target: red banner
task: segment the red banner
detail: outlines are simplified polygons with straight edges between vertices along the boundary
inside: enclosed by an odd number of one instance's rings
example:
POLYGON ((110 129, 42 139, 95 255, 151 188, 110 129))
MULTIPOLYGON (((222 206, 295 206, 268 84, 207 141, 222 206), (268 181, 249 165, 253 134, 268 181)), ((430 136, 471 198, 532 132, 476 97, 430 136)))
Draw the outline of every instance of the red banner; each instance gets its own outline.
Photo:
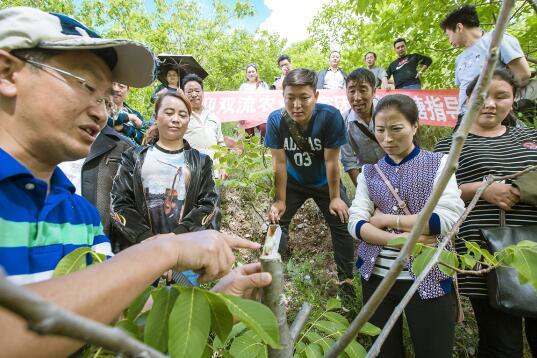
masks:
MULTIPOLYGON (((205 92, 204 97, 204 105, 219 117, 222 122, 240 121, 241 127, 250 128, 266 122, 269 114, 276 109, 283 107, 283 99, 281 91, 240 92, 236 91, 224 91, 222 92, 205 92)), ((415 100, 420 112, 420 123, 424 125, 437 126, 448 126, 452 127, 456 124, 458 112, 458 89, 449 89, 447 90, 401 90, 389 91, 377 90, 374 97, 380 98, 388 94, 399 93, 409 95, 415 100)), ((320 90, 318 102, 329 104, 343 111, 350 108, 346 95, 345 90, 320 90)))

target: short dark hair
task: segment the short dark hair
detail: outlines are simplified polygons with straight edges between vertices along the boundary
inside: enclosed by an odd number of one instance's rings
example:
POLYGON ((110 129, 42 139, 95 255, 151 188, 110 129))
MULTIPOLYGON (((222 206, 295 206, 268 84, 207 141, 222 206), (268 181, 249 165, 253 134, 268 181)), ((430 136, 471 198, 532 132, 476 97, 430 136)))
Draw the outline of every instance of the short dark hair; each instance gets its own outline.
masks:
POLYGON ((452 12, 444 19, 440 25, 441 28, 444 32, 447 29, 454 31, 458 23, 460 23, 467 27, 473 28, 481 26, 478 15, 476 11, 476 7, 472 5, 465 5, 460 8, 452 12))
POLYGON ((372 72, 365 68, 358 68, 354 70, 348 75, 348 76, 346 80, 346 86, 348 87, 350 81, 361 82, 362 82, 369 84, 374 90, 376 86, 376 80, 375 76, 372 72))
POLYGON ((419 111, 417 106, 414 100, 410 97, 406 95, 400 94, 394 94, 392 95, 388 95, 382 98, 378 103, 373 113, 372 118, 374 122, 377 114, 382 111, 388 109, 394 109, 401 113, 407 120, 411 125, 419 124, 419 111))
POLYGON ((301 85, 311 86, 314 90, 316 87, 317 75, 315 71, 309 69, 303 68, 299 68, 291 71, 286 75, 283 81, 282 86, 284 90, 288 86, 303 86, 301 85))
POLYGON ((400 42, 404 42, 406 45, 406 40, 403 38, 397 38, 393 43, 394 48, 396 44, 400 42))
POLYGON ((333 53, 338 53, 341 57, 341 52, 337 50, 332 50, 329 55, 329 59, 330 57, 333 53))
POLYGON ((290 63, 291 61, 291 60, 289 56, 285 54, 283 54, 279 56, 277 60, 277 64, 278 66, 281 61, 288 60, 290 63))
POLYGON ((183 78, 181 82, 181 89, 183 89, 183 91, 186 84, 187 83, 193 81, 199 83, 203 91, 203 80, 200 76, 196 75, 198 74, 190 73, 183 78))
POLYGON ((370 51, 368 52, 364 55, 364 59, 366 58, 368 54, 372 54, 374 57, 376 61, 377 57, 377 56, 375 52, 370 51))

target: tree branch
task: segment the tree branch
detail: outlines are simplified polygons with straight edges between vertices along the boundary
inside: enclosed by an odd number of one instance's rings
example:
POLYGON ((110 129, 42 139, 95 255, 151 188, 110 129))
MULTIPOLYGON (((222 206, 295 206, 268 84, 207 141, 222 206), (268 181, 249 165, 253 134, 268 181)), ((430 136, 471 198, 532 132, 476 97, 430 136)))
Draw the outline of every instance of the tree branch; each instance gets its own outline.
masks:
POLYGON ((289 333, 290 333, 291 343, 293 347, 294 345, 300 335, 300 333, 306 323, 311 312, 311 306, 309 303, 305 302, 302 306, 295 319, 292 325, 291 325, 289 333))
POLYGON ((275 349, 268 347, 269 358, 292 358, 293 346, 290 335, 286 312, 286 306, 284 302, 283 289, 283 266, 280 255, 277 253, 271 255, 261 256, 260 260, 263 272, 269 272, 272 276, 272 280, 271 284, 262 290, 262 303, 269 307, 274 313, 278 321, 281 349, 275 349))
POLYGON ((496 268, 495 266, 490 266, 486 268, 479 270, 468 270, 460 269, 443 262, 436 262, 437 264, 442 265, 453 270, 458 273, 466 274, 471 275, 482 275, 486 273, 490 272, 496 268))
POLYGON ((398 256, 392 266, 371 297, 345 332, 326 353, 325 358, 335 358, 344 350, 357 334, 362 326, 370 319, 393 285, 406 263, 416 243, 446 186, 451 176, 455 173, 464 142, 472 123, 477 116, 484 102, 486 92, 490 84, 497 60, 498 54, 498 47, 502 39, 510 13, 514 5, 514 0, 504 0, 498 19, 497 24, 492 36, 489 56, 476 86, 477 90, 472 95, 470 99, 471 106, 465 115, 458 130, 454 136, 453 143, 448 156, 448 161, 440 176, 435 189, 429 198, 425 206, 420 212, 416 222, 398 256))
POLYGON ((133 338, 120 329, 108 326, 60 308, 46 301, 34 293, 7 280, 3 271, 0 268, 0 306, 16 314, 28 322, 28 328, 41 335, 52 335, 68 337, 79 341, 97 345, 115 353, 129 357, 144 357, 165 358, 163 354, 133 338))

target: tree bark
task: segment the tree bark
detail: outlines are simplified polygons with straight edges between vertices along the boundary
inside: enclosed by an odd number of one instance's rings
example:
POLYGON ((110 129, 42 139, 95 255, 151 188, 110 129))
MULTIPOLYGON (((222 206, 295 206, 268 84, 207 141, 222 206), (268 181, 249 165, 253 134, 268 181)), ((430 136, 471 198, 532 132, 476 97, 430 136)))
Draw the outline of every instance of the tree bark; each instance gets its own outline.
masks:
POLYGON ((293 353, 293 343, 291 339, 289 328, 287 321, 286 307, 284 298, 283 289, 284 278, 283 275, 283 266, 280 255, 277 253, 272 255, 262 256, 260 259, 263 272, 269 272, 272 276, 272 280, 271 284, 262 290, 262 303, 269 307, 276 316, 279 328, 281 349, 275 349, 268 347, 269 358, 291 358, 293 353))
POLYGON ((498 47, 502 40, 510 13, 514 5, 514 0, 504 0, 492 37, 489 56, 476 86, 477 90, 472 95, 470 99, 470 109, 465 115, 458 130, 455 134, 448 158, 448 162, 441 174, 436 187, 422 210, 419 214, 416 222, 398 256, 386 276, 381 282, 376 290, 343 335, 335 342, 326 354, 324 358, 336 358, 356 336, 361 328, 372 316, 395 282, 398 275, 405 265, 428 219, 432 213, 450 178, 455 173, 462 148, 472 123, 477 116, 484 102, 486 92, 490 84, 498 55, 498 47))

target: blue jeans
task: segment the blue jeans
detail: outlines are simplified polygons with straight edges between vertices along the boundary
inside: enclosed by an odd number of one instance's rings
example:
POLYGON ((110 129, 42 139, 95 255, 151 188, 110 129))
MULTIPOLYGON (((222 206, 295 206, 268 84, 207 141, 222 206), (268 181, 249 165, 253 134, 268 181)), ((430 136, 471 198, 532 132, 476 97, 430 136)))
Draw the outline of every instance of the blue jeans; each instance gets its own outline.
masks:
POLYGON ((398 88, 398 89, 403 90, 419 90, 421 89, 421 85, 419 84, 415 84, 413 85, 409 85, 398 88))

